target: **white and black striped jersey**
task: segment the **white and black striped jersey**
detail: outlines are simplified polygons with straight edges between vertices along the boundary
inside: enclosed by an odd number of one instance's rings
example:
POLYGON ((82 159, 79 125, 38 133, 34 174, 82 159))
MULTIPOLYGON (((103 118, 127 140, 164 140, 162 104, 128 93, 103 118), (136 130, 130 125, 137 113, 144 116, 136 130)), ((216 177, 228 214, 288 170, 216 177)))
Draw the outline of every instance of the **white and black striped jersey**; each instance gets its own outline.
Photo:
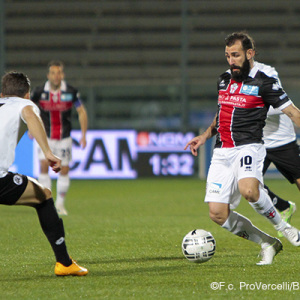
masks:
POLYGON ((263 129, 270 105, 281 110, 293 103, 282 88, 275 69, 262 63, 255 62, 253 67, 250 72, 247 79, 242 82, 237 82, 232 79, 230 69, 220 76, 218 82, 218 92, 217 135, 215 148, 230 148, 252 143, 263 143, 263 129))
POLYGON ((296 134, 293 122, 287 115, 283 113, 278 109, 274 109, 270 106, 268 113, 265 126, 263 130, 264 137, 263 138, 266 149, 276 148, 290 143, 296 140, 296 134))
POLYGON ((27 106, 34 106, 38 114, 39 113, 39 109, 32 101, 25 99, 17 97, 7 97, 5 98, 0 98, 0 146, 0 177, 5 176, 10 166, 13 164, 15 156, 15 149, 19 140, 20 140, 24 133, 27 129, 25 122, 22 118, 22 112, 23 108, 27 106))

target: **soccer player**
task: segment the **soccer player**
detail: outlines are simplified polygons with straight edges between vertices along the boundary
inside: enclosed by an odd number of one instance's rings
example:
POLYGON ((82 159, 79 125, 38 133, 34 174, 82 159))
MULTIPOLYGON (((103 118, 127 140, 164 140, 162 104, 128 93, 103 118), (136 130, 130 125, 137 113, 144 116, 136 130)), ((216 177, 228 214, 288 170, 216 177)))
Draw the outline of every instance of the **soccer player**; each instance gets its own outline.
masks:
POLYGON ((0 165, 0 204, 9 205, 21 205, 30 206, 36 209, 42 229, 52 247, 56 258, 55 275, 73 275, 80 276, 88 274, 88 270, 78 265, 75 261, 71 259, 67 251, 65 240, 64 226, 56 211, 51 193, 51 191, 43 186, 34 179, 20 174, 7 171, 14 161, 15 151, 17 144, 27 128, 40 146, 48 163, 55 172, 59 172, 61 167, 61 160, 53 154, 49 146, 43 124, 40 118, 38 108, 33 102, 29 100, 30 94, 30 82, 26 75, 16 72, 8 72, 2 78, 2 91, 0 101, 0 165))
MULTIPOLYGON (((77 89, 67 84, 64 78, 64 66, 62 62, 54 60, 49 62, 48 67, 48 72, 47 76, 48 80, 44 85, 36 88, 31 95, 31 100, 39 106, 42 118, 48 138, 49 145, 54 154, 58 155, 62 160, 62 166, 57 181, 57 195, 55 205, 57 210, 60 215, 68 215, 67 210, 65 208, 65 198, 70 186, 69 169, 69 164, 72 158, 72 139, 70 135, 71 131, 71 117, 72 107, 75 106, 79 117, 79 121, 82 135, 80 140, 80 144, 83 149, 86 147, 86 135, 88 120, 86 111, 81 101, 77 89)), ((51 179, 48 173, 49 165, 42 152, 39 148, 40 174, 38 178, 39 182, 51 190, 51 179)))
POLYGON ((254 242, 261 246, 261 260, 257 265, 268 265, 272 263, 274 257, 282 248, 282 244, 278 239, 267 234, 253 225, 249 219, 233 210, 239 203, 242 195, 257 212, 269 220, 274 226, 276 230, 281 232, 294 246, 300 246, 300 232, 282 219, 263 187, 263 177, 262 170, 266 151, 262 139, 266 116, 270 105, 280 110, 287 115, 300 127, 300 111, 292 102, 284 91, 276 78, 271 75, 275 70, 271 67, 255 61, 255 47, 253 39, 246 32, 237 32, 229 35, 225 40, 225 56, 230 67, 231 68, 221 75, 218 81, 218 111, 210 127, 201 135, 194 138, 186 144, 185 149, 189 147, 193 155, 197 156, 197 149, 213 136, 216 135, 216 142, 208 174, 205 200, 208 204, 210 217, 213 221, 234 234, 254 242))
MULTIPOLYGON (((264 134, 263 140, 267 151, 266 157, 264 163, 263 173, 264 175, 272 162, 285 178, 287 178, 290 183, 295 183, 300 191, 300 160, 299 145, 297 144, 294 126, 290 118, 280 111, 280 110, 270 107, 266 121, 266 125, 263 130, 264 134)), ((291 201, 286 201, 275 194, 265 185, 269 195, 277 210, 281 213, 282 217, 286 222, 290 222, 292 216, 296 210, 296 204, 291 201)), ((279 81, 277 72, 272 73, 279 81)), ((279 236, 282 236, 280 232, 278 232, 279 236)))

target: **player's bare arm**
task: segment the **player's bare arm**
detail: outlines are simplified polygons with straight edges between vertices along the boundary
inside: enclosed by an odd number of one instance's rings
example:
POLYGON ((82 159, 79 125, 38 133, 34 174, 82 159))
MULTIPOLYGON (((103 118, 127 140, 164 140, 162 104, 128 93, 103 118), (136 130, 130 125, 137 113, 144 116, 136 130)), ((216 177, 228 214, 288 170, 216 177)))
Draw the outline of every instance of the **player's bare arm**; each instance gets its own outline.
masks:
POLYGON ((81 147, 84 149, 86 146, 86 135, 88 124, 88 120, 87 113, 83 105, 82 105, 77 108, 77 109, 79 120, 80 125, 81 129, 82 136, 80 142, 81 147))
POLYGON ((293 103, 282 110, 282 112, 286 114, 299 128, 300 126, 300 111, 293 103))
POLYGON ((45 155, 45 156, 48 161, 54 172, 59 172, 61 168, 61 160, 53 154, 51 150, 50 149, 44 127, 42 121, 40 117, 32 106, 27 106, 23 108, 22 112, 22 116, 25 121, 26 121, 28 129, 30 133, 36 140, 40 146, 45 155))
POLYGON ((186 144, 185 148, 183 149, 186 150, 189 146, 191 151, 194 156, 197 156, 198 154, 197 150, 200 146, 205 144, 206 140, 217 134, 216 125, 216 121, 217 115, 216 115, 212 123, 207 129, 204 133, 194 138, 186 144))

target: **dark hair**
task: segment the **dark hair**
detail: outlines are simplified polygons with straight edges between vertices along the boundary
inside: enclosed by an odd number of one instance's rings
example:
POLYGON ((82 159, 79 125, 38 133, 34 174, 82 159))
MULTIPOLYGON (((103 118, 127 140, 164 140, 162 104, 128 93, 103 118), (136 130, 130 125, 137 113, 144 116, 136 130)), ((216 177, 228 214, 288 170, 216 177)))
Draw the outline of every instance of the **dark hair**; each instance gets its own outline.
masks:
POLYGON ((12 71, 7 73, 2 77, 2 95, 5 96, 16 96, 21 97, 23 98, 29 91, 30 93, 30 81, 28 77, 24 74, 20 72, 12 71))
POLYGON ((235 32, 229 35, 225 38, 225 45, 227 46, 231 46, 238 40, 240 40, 242 43, 243 48, 246 52, 248 49, 252 49, 255 50, 255 43, 253 39, 249 34, 244 31, 240 31, 242 32, 235 32))
POLYGON ((54 66, 61 67, 63 70, 64 66, 64 65, 62 61, 58 60, 51 60, 48 64, 48 69, 52 66, 54 66))

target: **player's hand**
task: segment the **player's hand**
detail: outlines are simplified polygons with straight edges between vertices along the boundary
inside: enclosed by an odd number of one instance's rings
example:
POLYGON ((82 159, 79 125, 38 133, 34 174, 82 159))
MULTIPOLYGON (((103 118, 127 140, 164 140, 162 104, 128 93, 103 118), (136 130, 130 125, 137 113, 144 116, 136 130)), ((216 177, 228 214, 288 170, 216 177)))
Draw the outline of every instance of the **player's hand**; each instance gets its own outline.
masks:
POLYGON ((87 145, 86 138, 83 136, 80 140, 79 142, 81 146, 82 149, 85 149, 86 145, 87 145))
POLYGON ((200 146, 204 144, 206 140, 202 135, 201 135, 194 138, 187 143, 184 149, 185 150, 189 147, 191 151, 191 153, 195 156, 199 155, 197 150, 200 146))
POLYGON ((55 173, 58 173, 61 169, 61 162, 55 162, 51 161, 50 163, 49 161, 49 164, 52 169, 55 173))
POLYGON ((46 158, 49 164, 49 165, 55 173, 58 173, 61 169, 61 159, 53 154, 51 153, 50 153, 46 155, 46 158))

